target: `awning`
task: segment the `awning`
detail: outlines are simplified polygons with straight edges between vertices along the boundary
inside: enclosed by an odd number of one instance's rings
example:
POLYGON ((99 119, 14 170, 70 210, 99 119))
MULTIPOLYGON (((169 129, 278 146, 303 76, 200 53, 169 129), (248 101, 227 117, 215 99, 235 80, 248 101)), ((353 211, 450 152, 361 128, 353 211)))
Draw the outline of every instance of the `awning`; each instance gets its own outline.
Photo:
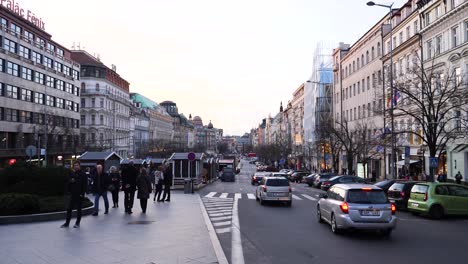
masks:
MULTIPOLYGON (((405 165, 405 160, 401 160, 396 163, 398 166, 402 166, 405 165)), ((421 161, 419 160, 410 160, 410 164, 416 163, 421 161)))

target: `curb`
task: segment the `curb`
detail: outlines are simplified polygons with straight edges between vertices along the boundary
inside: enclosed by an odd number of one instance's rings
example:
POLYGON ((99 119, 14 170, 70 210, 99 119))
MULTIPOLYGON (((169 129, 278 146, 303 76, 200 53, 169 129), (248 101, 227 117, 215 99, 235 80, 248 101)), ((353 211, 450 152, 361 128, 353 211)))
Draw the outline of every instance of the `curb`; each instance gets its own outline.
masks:
MULTIPOLYGON (((11 216, 0 216, 0 225, 19 224, 24 223, 41 222, 48 221, 61 220, 66 219, 66 211, 60 211, 62 212, 57 212, 38 214, 23 215, 11 216)), ((91 215, 94 211, 94 205, 87 208, 82 208, 82 216, 91 215)), ((72 216, 76 218, 76 210, 72 210, 72 216)))
POLYGON ((214 250, 218 261, 217 263, 220 264, 229 264, 229 263, 223 250, 220 243, 215 230, 213 226, 203 203, 199 195, 197 195, 205 222, 213 247, 214 250))

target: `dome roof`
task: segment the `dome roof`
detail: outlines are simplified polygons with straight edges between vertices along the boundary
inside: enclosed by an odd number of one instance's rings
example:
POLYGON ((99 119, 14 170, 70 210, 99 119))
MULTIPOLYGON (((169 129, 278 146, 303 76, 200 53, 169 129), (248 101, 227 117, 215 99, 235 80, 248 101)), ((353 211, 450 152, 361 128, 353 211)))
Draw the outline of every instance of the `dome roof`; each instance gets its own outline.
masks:
POLYGON ((195 116, 192 121, 193 122, 195 126, 203 126, 203 122, 201 118, 199 116, 195 116))
POLYGON ((161 105, 177 105, 172 101, 164 101, 159 104, 161 105))
POLYGON ((213 129, 213 125, 211 121, 211 119, 208 125, 208 129, 213 129))

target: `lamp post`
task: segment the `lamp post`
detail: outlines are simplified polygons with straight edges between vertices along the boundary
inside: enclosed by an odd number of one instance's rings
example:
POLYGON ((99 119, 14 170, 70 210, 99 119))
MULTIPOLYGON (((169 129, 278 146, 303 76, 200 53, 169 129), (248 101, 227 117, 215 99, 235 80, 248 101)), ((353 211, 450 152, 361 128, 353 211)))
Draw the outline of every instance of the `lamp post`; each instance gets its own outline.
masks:
POLYGON ((394 121, 394 99, 393 76, 393 38, 392 34, 393 28, 392 22, 393 8, 393 4, 387 5, 378 4, 372 1, 366 3, 369 6, 378 6, 382 7, 389 8, 390 40, 390 55, 389 53, 390 59, 390 86, 391 92, 390 90, 391 104, 390 108, 391 128, 391 163, 390 161, 391 167, 391 174, 393 179, 396 179, 396 163, 395 146, 394 121))

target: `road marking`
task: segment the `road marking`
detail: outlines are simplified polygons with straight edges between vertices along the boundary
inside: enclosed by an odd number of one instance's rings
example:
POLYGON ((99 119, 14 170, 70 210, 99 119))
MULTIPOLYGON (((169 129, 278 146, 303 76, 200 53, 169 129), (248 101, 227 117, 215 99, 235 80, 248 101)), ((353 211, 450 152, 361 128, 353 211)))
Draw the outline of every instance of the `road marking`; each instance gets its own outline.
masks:
POLYGON ((312 201, 317 201, 317 199, 306 194, 302 194, 302 196, 312 201))
POLYGON ((229 214, 233 211, 230 209, 228 210, 208 210, 208 213, 211 215, 218 213, 229 213, 229 214))
POLYGON ((221 222, 213 223, 213 226, 224 226, 231 225, 232 222, 230 221, 223 221, 225 222, 221 222))
POLYGON ((245 264, 242 244, 240 228, 240 225, 238 213, 238 200, 236 199, 234 200, 233 209, 232 225, 231 238, 232 236, 231 245, 231 264, 245 264))
POLYGON ((294 199, 298 200, 302 200, 302 198, 298 197, 298 196, 293 194, 292 197, 294 199))
POLYGON ((213 247, 219 264, 229 264, 229 263, 223 250, 215 230, 210 220, 200 196, 198 196, 200 207, 202 211, 203 218, 204 218, 213 247))
POLYGON ((209 213, 210 218, 211 217, 215 217, 226 216, 232 215, 232 213, 230 210, 229 212, 223 213, 209 213))
POLYGON ((232 216, 222 216, 220 217, 215 217, 211 218, 211 221, 218 221, 227 220, 231 220, 232 218, 232 216))
POLYGON ((232 205, 232 201, 221 201, 219 202, 205 202, 205 205, 211 206, 218 205, 232 205))
POLYGON ((251 193, 248 193, 247 195, 248 199, 255 199, 255 195, 251 193))
POLYGON ((231 210, 232 208, 232 206, 226 206, 222 207, 207 207, 205 208, 209 211, 220 210, 227 210, 227 209, 231 210))
POLYGON ((228 228, 222 228, 216 229, 216 233, 220 234, 225 233, 231 232, 231 227, 226 227, 228 228))
POLYGON ((236 193, 234 197, 234 199, 241 199, 242 197, 241 193, 236 193))
POLYGON ((204 196, 210 198, 211 198, 217 193, 215 192, 211 192, 208 194, 204 196))
POLYGON ((221 198, 228 198, 227 195, 228 197, 228 193, 223 193, 218 197, 221 198))

